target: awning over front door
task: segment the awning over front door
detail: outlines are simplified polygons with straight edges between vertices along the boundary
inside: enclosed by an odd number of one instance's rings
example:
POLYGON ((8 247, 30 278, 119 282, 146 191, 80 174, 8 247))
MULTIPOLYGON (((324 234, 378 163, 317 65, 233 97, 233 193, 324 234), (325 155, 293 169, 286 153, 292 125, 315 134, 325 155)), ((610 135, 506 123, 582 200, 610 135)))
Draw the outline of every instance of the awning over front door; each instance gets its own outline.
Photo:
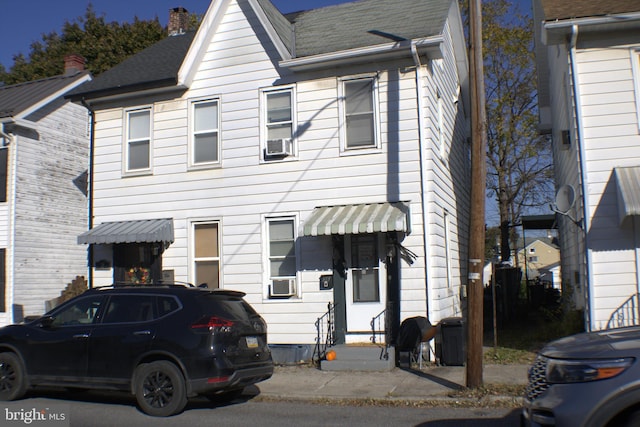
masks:
POLYGON ((78 236, 77 240, 79 244, 107 244, 130 243, 150 243, 157 242, 172 243, 174 239, 173 221, 172 218, 164 219, 139 220, 112 222, 105 222, 78 236))
POLYGON ((396 231, 410 233, 409 207, 401 202, 387 203, 360 204, 316 207, 304 224, 304 236, 310 236, 357 234, 396 231))
POLYGON ((616 167, 614 171, 617 189, 618 211, 620 225, 626 217, 640 215, 640 167, 616 167))

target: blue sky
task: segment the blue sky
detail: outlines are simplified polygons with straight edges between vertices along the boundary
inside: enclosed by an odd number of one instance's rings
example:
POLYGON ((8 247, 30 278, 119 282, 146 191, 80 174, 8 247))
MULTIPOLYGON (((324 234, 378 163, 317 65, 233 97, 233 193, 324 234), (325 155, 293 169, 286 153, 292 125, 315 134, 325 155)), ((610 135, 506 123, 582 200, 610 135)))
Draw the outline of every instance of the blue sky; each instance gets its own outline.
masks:
MULTIPOLYGON (((60 33, 65 21, 73 21, 84 14, 89 3, 92 3, 97 14, 104 15, 106 21, 132 22, 135 15, 144 20, 152 19, 157 16, 162 24, 166 25, 170 8, 181 6, 194 13, 204 14, 211 0, 17 0, 0 0, 0 5, 2 12, 2 23, 0 27, 0 61, 8 71, 13 62, 13 56, 21 52, 27 57, 32 42, 41 40, 42 34, 53 32, 60 33)), ((343 3, 348 0, 271 0, 283 13, 343 3)))

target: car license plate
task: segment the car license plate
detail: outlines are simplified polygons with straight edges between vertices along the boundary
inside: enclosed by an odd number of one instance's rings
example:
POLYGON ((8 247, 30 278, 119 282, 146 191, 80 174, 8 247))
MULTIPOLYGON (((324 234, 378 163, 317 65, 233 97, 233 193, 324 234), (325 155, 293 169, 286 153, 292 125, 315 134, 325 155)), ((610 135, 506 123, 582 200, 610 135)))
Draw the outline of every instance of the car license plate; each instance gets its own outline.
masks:
POLYGON ((246 343, 248 348, 257 348, 258 346, 258 341, 257 337, 246 337, 246 343))

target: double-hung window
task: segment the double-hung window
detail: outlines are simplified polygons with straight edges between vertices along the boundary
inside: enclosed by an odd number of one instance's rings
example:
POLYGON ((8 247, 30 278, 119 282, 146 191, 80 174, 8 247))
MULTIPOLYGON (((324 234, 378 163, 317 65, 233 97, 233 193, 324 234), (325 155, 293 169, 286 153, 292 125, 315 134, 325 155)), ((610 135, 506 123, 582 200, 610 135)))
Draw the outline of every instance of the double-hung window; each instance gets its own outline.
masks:
POLYGON ((203 222, 193 224, 194 256, 194 280, 197 285, 205 284, 209 288, 219 288, 220 284, 220 265, 219 222, 203 222))
POLYGON ((271 218, 267 220, 268 246, 268 261, 270 289, 269 294, 270 297, 290 297, 296 294, 296 280, 297 266, 296 243, 295 222, 295 218, 271 218))
POLYGON ((362 78, 346 79, 341 81, 341 100, 343 127, 342 135, 344 139, 343 150, 370 149, 379 148, 377 125, 376 79, 372 77, 362 78))
POLYGON ((265 149, 265 159, 276 159, 294 155, 294 132, 295 122, 294 105, 295 101, 293 88, 286 88, 282 89, 269 89, 262 92, 264 108, 264 125, 263 132, 266 140, 265 149))
POLYGON ((126 172, 133 172, 150 170, 151 164, 151 108, 132 110, 126 112, 126 145, 125 149, 126 153, 125 164, 125 168, 126 172))
POLYGON ((219 107, 219 101, 215 99, 196 101, 191 104, 192 108, 192 135, 191 158, 191 165, 195 166, 202 165, 209 165, 219 163, 220 156, 219 107))
POLYGON ((635 87, 636 112, 637 116, 637 123, 639 134, 640 132, 640 48, 633 48, 630 53, 635 87))

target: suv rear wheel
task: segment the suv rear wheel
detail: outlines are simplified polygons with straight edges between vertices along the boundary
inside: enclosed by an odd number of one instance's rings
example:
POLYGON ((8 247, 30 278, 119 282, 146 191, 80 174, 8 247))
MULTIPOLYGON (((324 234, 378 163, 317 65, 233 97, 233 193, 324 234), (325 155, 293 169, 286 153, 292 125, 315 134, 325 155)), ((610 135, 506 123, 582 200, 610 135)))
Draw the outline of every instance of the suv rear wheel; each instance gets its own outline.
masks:
POLYGON ((20 361, 16 355, 12 353, 4 352, 6 353, 0 353, 0 400, 5 401, 10 401, 19 399, 26 393, 26 380, 23 367, 20 361))
POLYGON ((185 383, 184 377, 175 364, 167 361, 157 361, 146 364, 142 364, 135 370, 135 393, 137 401, 142 411, 152 416, 165 417, 173 415, 183 410, 187 402, 185 383))

